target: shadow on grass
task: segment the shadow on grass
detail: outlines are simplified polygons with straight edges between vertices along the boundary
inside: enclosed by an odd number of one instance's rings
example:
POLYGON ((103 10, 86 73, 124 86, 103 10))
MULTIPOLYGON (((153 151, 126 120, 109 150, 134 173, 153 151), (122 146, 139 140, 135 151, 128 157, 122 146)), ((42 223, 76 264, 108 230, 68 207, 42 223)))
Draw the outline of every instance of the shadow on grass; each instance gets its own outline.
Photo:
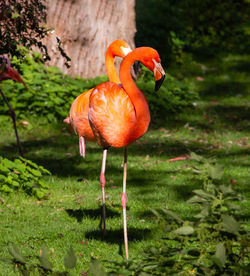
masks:
MULTIPOLYGON (((86 209, 88 210, 80 209, 75 209, 77 210, 70 209, 66 209, 67 214, 71 217, 76 218, 78 222, 82 222, 83 218, 85 217, 89 218, 94 219, 102 218, 102 207, 101 207, 97 209, 86 209)), ((119 217, 122 215, 118 212, 113 210, 106 206, 106 218, 110 218, 119 217)))
MULTIPOLYGON (((81 179, 95 180, 99 179, 101 165, 102 151, 98 146, 94 147, 92 146, 87 149, 87 157, 84 159, 79 156, 78 151, 74 150, 71 156, 67 155, 67 149, 70 144, 72 144, 72 141, 61 143, 60 139, 63 139, 58 135, 58 144, 54 139, 52 140, 49 138, 38 141, 34 140, 24 142, 22 144, 25 149, 26 157, 38 164, 43 166, 59 177, 67 177, 72 176, 81 179), (42 147, 44 151, 40 155, 35 152, 38 147, 42 147)), ((201 153, 206 156, 211 154, 211 149, 216 149, 216 158, 225 157, 225 150, 223 149, 216 148, 216 145, 210 144, 205 145, 202 143, 194 141, 186 144, 181 140, 177 140, 169 137, 164 141, 160 141, 156 138, 151 138, 147 141, 143 140, 136 143, 129 147, 128 154, 128 165, 130 156, 144 156, 148 155, 154 157, 160 156, 158 157, 166 156, 166 160, 172 157, 181 156, 187 154, 191 151, 197 153, 201 153)), ((142 174, 138 174, 138 169, 128 167, 130 180, 133 179, 133 185, 146 186, 150 186, 154 180, 153 175, 156 174, 170 174, 176 172, 171 170, 164 170, 164 171, 152 169, 149 161, 147 167, 143 167, 147 163, 140 160, 142 174)), ((113 166, 107 160, 107 176, 111 175, 116 178, 122 179, 122 167, 113 166)), ((16 157, 16 148, 9 146, 2 146, 0 149, 2 155, 5 156, 5 151, 8 158, 16 157)), ((108 159, 109 161, 109 156, 120 156, 120 162, 123 162, 123 149, 109 149, 108 159)), ((245 155, 250 152, 246 149, 242 148, 235 152, 231 151, 229 155, 245 155)), ((244 122, 248 117, 248 112, 241 110, 241 118, 244 118, 244 122)), ((230 108, 222 107, 226 114, 230 112, 230 108)), ((231 119, 225 116, 225 123, 229 123, 231 119)), ((241 119, 235 117, 236 121, 241 119)), ((221 107, 213 107, 216 109, 221 107)), ((78 149, 78 145, 74 146, 78 149)), ((231 123, 236 124, 236 122, 231 123)))
MULTIPOLYGON (((141 228, 128 227, 127 232, 128 230, 128 240, 129 242, 138 241, 144 240, 149 238, 151 234, 151 230, 146 228, 145 229, 141 228)), ((107 233, 104 240, 108 243, 117 244, 123 244, 124 241, 123 236, 123 228, 119 229, 112 230, 108 229, 107 228, 107 233)), ((102 240, 103 240, 103 232, 100 228, 100 230, 95 230, 87 232, 86 231, 85 237, 89 239, 102 240)))
MULTIPOLYGON (((194 107, 193 109, 189 109, 179 115, 170 116, 165 112, 158 121, 151 121, 151 129, 154 130, 164 128, 169 131, 178 131, 178 129, 182 129, 187 123, 192 127, 205 133, 209 133, 220 130, 223 128, 228 129, 232 129, 241 130, 249 127, 248 122, 250 118, 250 112, 248 102, 247 100, 243 102, 242 99, 238 102, 237 97, 234 103, 230 104, 225 104, 220 101, 231 95, 227 94, 220 96, 214 94, 209 91, 202 91, 207 94, 208 100, 211 100, 210 104, 200 107, 194 107)), ((239 99, 244 95, 240 92, 238 92, 239 99)))
POLYGON ((238 94, 243 95, 247 95, 248 91, 248 87, 247 83, 238 82, 234 81, 221 81, 220 83, 208 82, 206 82, 203 86, 203 88, 200 93, 202 97, 209 96, 209 97, 214 96, 217 98, 222 98, 230 96, 237 96, 238 94))
POLYGON ((250 70, 250 61, 247 60, 243 61, 245 60, 241 60, 239 64, 236 65, 232 65, 229 69, 232 71, 244 72, 248 72, 249 74, 250 70))
MULTIPOLYGON (((107 229, 106 235, 104 238, 102 229, 98 230, 89 231, 85 233, 85 237, 88 239, 92 239, 101 241, 105 241, 107 243, 112 244, 116 244, 119 246, 119 250, 118 254, 123 257, 125 253, 124 252, 124 241, 123 230, 122 228, 120 229, 113 230, 107 229)), ((144 240, 151 238, 151 230, 147 229, 143 229, 128 227, 127 231, 128 233, 128 243, 137 241, 136 242, 144 240)))

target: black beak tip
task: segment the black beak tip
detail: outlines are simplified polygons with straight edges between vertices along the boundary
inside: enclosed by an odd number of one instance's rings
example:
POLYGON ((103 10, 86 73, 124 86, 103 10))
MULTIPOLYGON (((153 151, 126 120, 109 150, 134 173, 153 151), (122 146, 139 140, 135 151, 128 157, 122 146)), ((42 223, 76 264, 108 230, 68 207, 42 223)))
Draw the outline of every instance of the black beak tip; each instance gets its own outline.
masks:
POLYGON ((162 79, 157 80, 155 83, 155 91, 158 91, 160 88, 165 78, 165 75, 164 75, 160 78, 162 79))

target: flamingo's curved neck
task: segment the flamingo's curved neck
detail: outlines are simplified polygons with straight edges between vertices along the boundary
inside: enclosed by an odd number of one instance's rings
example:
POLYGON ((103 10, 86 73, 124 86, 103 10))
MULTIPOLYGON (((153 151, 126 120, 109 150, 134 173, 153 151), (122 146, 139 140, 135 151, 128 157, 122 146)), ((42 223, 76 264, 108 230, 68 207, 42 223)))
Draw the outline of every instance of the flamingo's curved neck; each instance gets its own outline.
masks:
POLYGON ((110 81, 118 84, 121 83, 118 75, 115 68, 114 61, 115 56, 110 48, 108 48, 105 58, 105 63, 106 71, 110 81))
POLYGON ((139 89, 134 82, 130 73, 130 68, 135 61, 140 61, 142 57, 142 52, 141 52, 134 50, 134 51, 127 55, 123 60, 121 64, 120 71, 120 78, 123 88, 130 98, 133 105, 134 105, 136 116, 136 121, 137 125, 140 125, 141 130, 139 131, 145 132, 142 134, 144 134, 148 127, 150 120, 150 114, 147 100, 143 94, 139 89))

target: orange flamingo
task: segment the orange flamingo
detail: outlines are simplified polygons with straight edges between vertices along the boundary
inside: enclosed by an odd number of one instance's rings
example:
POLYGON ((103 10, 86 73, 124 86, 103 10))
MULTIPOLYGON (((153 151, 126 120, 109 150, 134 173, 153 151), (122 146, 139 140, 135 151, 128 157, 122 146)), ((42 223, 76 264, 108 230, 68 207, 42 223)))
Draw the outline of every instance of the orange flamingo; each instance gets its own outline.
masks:
MULTIPOLYGON (((133 80, 130 73, 130 67, 134 62, 139 61, 154 73, 156 83, 155 90, 159 89, 165 77, 165 73, 161 65, 159 55, 155 49, 148 47, 140 47, 129 53, 123 60, 120 67, 120 76, 122 87, 115 83, 109 82, 103 83, 95 87, 91 92, 89 100, 89 107, 88 118, 95 137, 98 143, 103 149, 102 169, 101 170, 100 180, 102 188, 103 214, 105 215, 105 197, 104 193, 105 179, 105 170, 107 153, 108 147, 113 147, 118 148, 125 147, 124 154, 123 190, 122 198, 121 199, 123 210, 124 238, 126 259, 128 259, 128 242, 127 233, 126 210, 126 187, 127 165, 127 146, 145 134, 148 128, 150 120, 150 114, 148 104, 146 99, 142 92, 138 89, 133 80)), ((105 217, 103 215, 104 223, 104 234, 105 232, 105 217)))
MULTIPOLYGON (((93 132, 90 126, 88 118, 89 104, 89 97, 93 90, 93 88, 78 96, 74 101, 71 107, 70 111, 70 115, 63 121, 68 124, 71 124, 75 131, 79 137, 79 143, 80 155, 85 158, 85 139, 89 141, 95 141, 95 137, 93 132)), ((128 44, 122 40, 116 40, 111 43, 107 50, 105 60, 106 71, 110 81, 116 83, 120 83, 120 80, 115 68, 114 63, 114 59, 116 55, 122 58, 132 51, 128 44)))
MULTIPOLYGON (((16 70, 11 67, 11 64, 9 59, 1 55, 0 56, 0 82, 4 80, 11 79, 18 82, 22 83, 25 87, 26 91, 27 89, 27 87, 25 83, 21 77, 16 70)), ((17 129, 16 124, 16 116, 14 110, 10 104, 7 98, 1 89, 0 88, 0 93, 9 108, 11 115, 15 132, 17 143, 19 150, 21 156, 24 157, 23 151, 21 145, 19 138, 17 129)))

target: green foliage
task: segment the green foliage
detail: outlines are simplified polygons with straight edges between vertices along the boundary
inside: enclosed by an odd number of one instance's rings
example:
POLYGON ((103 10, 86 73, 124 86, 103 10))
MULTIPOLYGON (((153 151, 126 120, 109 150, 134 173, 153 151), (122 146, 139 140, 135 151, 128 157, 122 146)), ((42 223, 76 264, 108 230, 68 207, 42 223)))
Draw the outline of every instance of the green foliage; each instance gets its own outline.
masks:
MULTIPOLYGON (((18 83, 13 83, 13 81, 6 81, 0 86, 9 100, 16 113, 17 117, 21 118, 29 116, 41 116, 47 119, 47 121, 54 121, 59 120, 61 121, 68 116, 71 105, 74 100, 78 95, 102 82, 107 81, 107 77, 98 77, 94 79, 81 79, 77 77, 73 79, 67 75, 63 75, 59 69, 54 67, 45 67, 41 61, 41 55, 38 53, 33 53, 33 57, 29 56, 26 51, 26 56, 25 60, 21 60, 15 57, 12 58, 12 63, 19 68, 23 78, 28 87, 28 92, 18 83)), ((7 114, 9 113, 8 108, 5 104, 1 104, 1 98, 0 100, 0 113, 7 114)), ((21 51, 25 52, 26 50, 22 48, 21 51)))
POLYGON ((91 262, 89 267, 89 271, 92 276, 107 276, 107 274, 99 261, 93 258, 91 258, 91 262))
POLYGON ((124 275, 212 275, 246 275, 250 267, 249 261, 250 257, 250 244, 249 233, 244 226, 239 220, 241 214, 239 205, 236 203, 242 200, 242 196, 237 193, 232 187, 219 184, 223 179, 223 169, 215 164, 215 160, 205 158, 196 154, 192 153, 192 158, 202 166, 190 166, 185 169, 199 175, 198 176, 203 182, 203 189, 193 190, 194 196, 188 200, 189 203, 196 204, 200 211, 192 221, 184 221, 176 214, 172 211, 166 208, 162 208, 159 210, 153 210, 153 214, 159 218, 160 224, 164 230, 164 234, 162 242, 158 246, 149 248, 145 250, 143 256, 127 263, 121 262, 109 262, 108 264, 116 276, 120 273, 124 275))
POLYGON ((76 265, 76 260, 77 260, 73 249, 71 246, 67 254, 64 259, 64 266, 69 269, 71 269, 75 267, 76 265))
POLYGON ((0 156, 0 191, 8 193, 14 192, 16 190, 24 190, 27 194, 34 195, 40 199, 44 197, 48 191, 48 187, 44 180, 42 179, 43 175, 50 174, 50 172, 41 166, 39 166, 31 161, 20 157, 12 161, 8 159, 4 158, 0 156))
POLYGON ((184 20, 189 23, 186 27, 184 35, 186 44, 189 49, 201 51, 203 55, 209 54, 213 55, 215 50, 231 51, 237 49, 241 51, 246 51, 249 46, 249 43, 246 38, 247 33, 245 29, 249 16, 248 12, 249 8, 249 4, 245 1, 239 0, 235 1, 235 0, 214 1, 212 2, 208 0, 202 2, 195 0, 190 0, 186 1, 183 1, 182 5, 184 20))
POLYGON ((176 113, 182 111, 187 107, 191 107, 194 102, 199 99, 198 93, 191 88, 192 87, 183 82, 179 81, 175 78, 167 73, 166 78, 163 83, 159 91, 154 92, 154 88, 155 84, 152 74, 152 72, 143 66, 142 68, 142 72, 137 82, 137 84, 140 89, 146 97, 150 108, 151 114, 155 117, 159 116, 163 116, 170 113, 176 113))
MULTIPOLYGON (((53 266, 49 258, 49 252, 48 248, 44 245, 43 245, 41 250, 40 251, 40 256, 36 257, 39 261, 40 262, 33 265, 28 257, 24 257, 15 244, 13 244, 7 248, 9 252, 12 257, 11 262, 14 266, 14 268, 18 270, 20 274, 25 276, 32 275, 38 275, 42 276, 49 275, 54 275, 54 276, 58 275, 65 276, 70 275, 69 272, 65 271, 62 272, 53 270, 53 266)), ((64 265, 66 269, 71 269, 75 268, 77 259, 73 250, 71 246, 70 248, 64 259, 64 265)))
MULTIPOLYGON (((42 276, 49 275, 59 276, 59 275, 63 276, 67 276, 72 275, 67 271, 62 271, 54 270, 52 262, 50 260, 50 253, 47 247, 43 245, 40 251, 40 255, 35 258, 39 260, 39 263, 34 264, 31 258, 23 256, 16 244, 11 244, 8 248, 9 253, 12 257, 10 261, 14 266, 14 269, 17 269, 20 273, 20 274, 25 276, 28 275, 38 275, 42 276)), ((89 271, 90 275, 95 276, 102 276, 109 275, 105 271, 101 264, 97 259, 91 258, 89 267, 89 271)), ((75 268, 77 263, 77 258, 74 251, 72 247, 70 247, 67 253, 64 258, 64 266, 67 270, 75 268)), ((88 275, 87 273, 82 275, 88 275)), ((9 261, 9 259, 6 260, 9 261)))
POLYGON ((202 1, 192 0, 179 1, 167 0, 138 0, 136 3, 136 23, 137 27, 136 40, 136 45, 149 45, 158 50, 163 60, 163 64, 167 65, 172 61, 182 64, 183 55, 184 51, 199 52, 204 56, 217 55, 221 50, 222 52, 236 50, 243 52, 249 50, 249 28, 248 24, 249 18, 249 2, 244 0, 228 0, 216 1, 206 0, 202 1))

